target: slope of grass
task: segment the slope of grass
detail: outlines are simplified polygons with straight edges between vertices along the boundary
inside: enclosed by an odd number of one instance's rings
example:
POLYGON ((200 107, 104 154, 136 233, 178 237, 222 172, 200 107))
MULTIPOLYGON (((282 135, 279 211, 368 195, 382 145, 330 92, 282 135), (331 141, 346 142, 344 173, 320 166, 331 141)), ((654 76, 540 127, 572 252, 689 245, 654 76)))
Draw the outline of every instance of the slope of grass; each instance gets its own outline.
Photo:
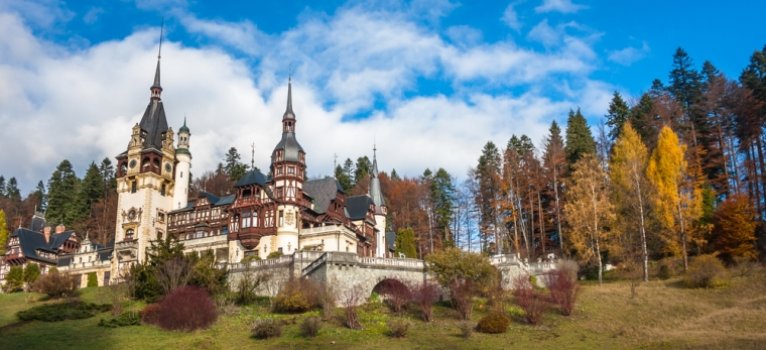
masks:
MULTIPOLYGON (((76 349, 85 348, 118 349, 134 348, 149 349, 184 348, 205 349, 260 348, 267 349, 470 349, 544 348, 567 349, 618 348, 653 348, 664 349, 687 348, 760 348, 766 341, 766 271, 760 268, 748 277, 733 277, 722 287, 714 289, 689 289, 678 287, 677 280, 649 282, 640 286, 636 298, 630 299, 630 286, 624 282, 614 282, 600 286, 588 283, 584 285, 574 314, 569 317, 560 316, 553 310, 545 314, 542 325, 533 327, 514 320, 507 333, 496 335, 474 333, 470 339, 461 339, 456 312, 440 305, 435 308, 435 322, 423 323, 411 312, 411 327, 405 339, 393 339, 386 336, 386 321, 393 316, 380 304, 361 307, 361 319, 364 329, 356 331, 343 328, 338 319, 326 320, 316 338, 306 339, 301 336, 298 326, 303 318, 318 315, 314 312, 298 315, 271 315, 265 306, 252 306, 235 309, 233 313, 221 316, 216 324, 209 329, 189 333, 169 332, 147 325, 108 329, 97 326, 99 319, 111 316, 106 313, 87 319, 51 323, 33 322, 0 329, 3 348, 46 349, 76 349), (259 317, 277 317, 287 322, 281 337, 267 340, 250 339, 250 324, 259 317)), ((15 321, 15 311, 34 306, 38 303, 26 303, 24 294, 0 295, 0 327, 15 321)), ((103 303, 106 293, 101 289, 85 289, 82 294, 83 301, 103 303)), ((486 312, 477 305, 473 320, 477 321, 486 312)))

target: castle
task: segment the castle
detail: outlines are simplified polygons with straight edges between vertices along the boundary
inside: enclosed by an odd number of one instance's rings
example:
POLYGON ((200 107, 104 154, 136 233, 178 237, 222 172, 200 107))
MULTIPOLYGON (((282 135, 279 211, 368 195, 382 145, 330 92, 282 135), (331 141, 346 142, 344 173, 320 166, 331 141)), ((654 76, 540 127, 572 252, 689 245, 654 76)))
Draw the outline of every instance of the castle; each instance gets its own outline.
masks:
POLYGON ((46 226, 43 217, 35 217, 31 228, 19 228, 11 234, 6 254, 0 263, 0 282, 11 266, 38 263, 43 273, 52 266, 80 277, 82 287, 86 285, 88 276, 95 275, 98 285, 108 284, 123 275, 131 265, 144 262, 153 241, 165 239, 170 235, 183 243, 186 252, 212 251, 219 263, 236 264, 245 259, 260 259, 309 251, 330 252, 351 252, 363 257, 390 257, 393 249, 393 233, 386 233, 386 205, 381 191, 375 152, 368 195, 347 196, 335 178, 306 179, 306 153, 296 138, 297 119, 293 110, 291 80, 288 84, 286 109, 282 117, 282 136, 273 149, 268 176, 253 168, 234 184, 233 194, 222 197, 204 191, 190 199, 192 156, 190 148, 191 132, 185 121, 176 134, 168 124, 161 96, 160 59, 159 54, 148 105, 139 123, 133 126, 127 150, 118 155, 116 173, 118 200, 114 242, 105 246, 95 244, 85 237, 60 225, 54 230, 46 226))

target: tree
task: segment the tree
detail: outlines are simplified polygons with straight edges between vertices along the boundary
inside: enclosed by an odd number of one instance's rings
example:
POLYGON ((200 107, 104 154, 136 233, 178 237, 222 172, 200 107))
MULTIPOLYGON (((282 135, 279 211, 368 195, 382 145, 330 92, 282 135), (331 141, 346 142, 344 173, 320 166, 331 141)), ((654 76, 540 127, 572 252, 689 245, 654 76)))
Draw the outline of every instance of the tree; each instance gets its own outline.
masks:
POLYGON ((71 163, 67 160, 63 160, 52 174, 48 184, 49 191, 48 198, 48 206, 46 214, 47 222, 55 224, 61 223, 69 226, 85 217, 86 213, 82 213, 82 207, 79 202, 79 198, 78 193, 80 185, 80 181, 77 177, 72 167, 71 163))
POLYGON ((755 231, 757 227, 757 223, 754 219, 755 214, 752 205, 747 197, 741 194, 738 194, 730 197, 719 206, 714 215, 714 233, 713 244, 722 259, 731 264, 737 256, 752 259, 757 258, 757 252, 755 248, 755 231))
POLYGON ((564 254, 564 237, 562 228, 561 209, 560 199, 562 188, 561 189, 563 173, 565 169, 566 162, 563 138, 561 136, 561 130, 554 120, 549 129, 549 135, 546 140, 545 147, 545 152, 543 157, 545 170, 548 178, 548 183, 551 185, 554 199, 554 212, 556 220, 556 228, 559 244, 560 253, 564 254))
POLYGON ((44 211, 47 206, 47 197, 48 197, 45 186, 43 182, 44 181, 39 181, 36 188, 35 192, 33 193, 38 199, 37 206, 38 210, 43 211, 44 211))
POLYGON ((396 254, 402 254, 408 258, 417 258, 417 254, 415 238, 415 233, 413 229, 409 227, 398 230, 395 242, 396 250, 396 254))
POLYGON ((84 177, 81 183, 79 194, 79 204, 83 206, 83 209, 89 213, 93 204, 104 196, 105 192, 105 181, 99 168, 93 161, 88 168, 84 177))
POLYGON ((335 169, 335 177, 340 185, 344 192, 349 192, 352 188, 352 178, 348 176, 348 174, 343 170, 345 169, 338 164, 335 169))
POLYGON ((28 263, 24 269, 23 278, 24 282, 31 286, 40 276, 41 272, 39 266, 35 263, 28 263))
POLYGON ((657 142, 657 146, 652 152, 647 169, 647 176, 655 191, 654 206, 657 217, 664 229, 660 237, 663 242, 666 253, 683 256, 685 269, 688 268, 687 243, 686 227, 682 213, 682 184, 686 175, 687 163, 684 157, 685 146, 680 143, 677 136, 670 127, 664 126, 661 131, 657 142))
POLYGON ((611 100, 606 118, 607 118, 606 125, 610 127, 609 136, 612 141, 616 140, 622 130, 623 126, 628 120, 630 116, 630 109, 628 105, 622 97, 619 92, 615 91, 611 100))
POLYGON ((475 200, 480 212, 480 229, 482 242, 481 247, 482 251, 487 251, 489 247, 487 238, 492 234, 497 249, 500 249, 499 245, 500 241, 499 232, 499 212, 498 208, 499 200, 498 196, 500 192, 501 184, 501 167, 502 163, 500 153, 498 149, 494 143, 490 141, 485 144, 476 169, 475 174, 478 185, 478 190, 476 194, 475 200))
POLYGON ((7 198, 11 199, 13 201, 17 202, 21 200, 21 196, 20 191, 18 187, 17 181, 15 177, 11 177, 8 182, 5 192, 7 198))
POLYGON ((646 215, 648 211, 646 207, 648 186, 645 173, 648 160, 648 151, 633 127, 628 121, 624 125, 614 146, 609 168, 611 181, 613 188, 613 197, 617 212, 621 214, 621 219, 616 221, 623 229, 623 248, 626 255, 632 258, 635 239, 632 237, 638 237, 644 281, 648 281, 648 258, 646 224, 646 215), (634 230, 638 232, 636 236, 631 235, 634 230))
POLYGON ((591 132, 584 117, 578 108, 577 112, 575 112, 570 110, 567 122, 566 139, 566 146, 565 148, 567 161, 570 166, 574 164, 585 154, 596 154, 596 144, 591 132))
POLYGON ((0 209, 0 256, 4 255, 8 237, 9 233, 7 224, 6 215, 4 210, 0 209))
POLYGON ((238 151, 235 147, 231 147, 226 154, 225 157, 223 169, 229 178, 231 182, 237 182, 246 173, 247 169, 247 165, 240 161, 241 157, 238 151))
POLYGON ((0 175, 0 197, 5 197, 6 195, 6 181, 4 176, 0 175))
POLYGON ((8 272, 5 277, 5 283, 3 286, 3 292, 17 292, 23 290, 24 276, 23 266, 11 266, 8 272))
POLYGON ((453 218, 453 210, 455 198, 455 188, 452 182, 452 178, 448 172, 443 168, 439 168, 436 172, 430 184, 430 196, 432 203, 434 229, 443 235, 442 239, 444 243, 454 241, 450 231, 450 225, 453 218))
POLYGON ((492 265, 487 257, 476 253, 468 252, 455 248, 447 248, 426 257, 426 261, 429 265, 430 270, 442 286, 447 287, 457 281, 462 284, 467 282, 478 288, 491 288, 497 280, 499 276, 498 270, 492 265))
POLYGON ((601 246, 603 240, 607 239, 606 227, 610 224, 613 214, 613 209, 609 199, 607 176, 593 153, 586 153, 575 165, 568 183, 568 200, 564 207, 565 214, 570 227, 569 240, 571 246, 581 261, 586 262, 594 260, 597 262, 599 283, 602 282, 603 267, 601 246))

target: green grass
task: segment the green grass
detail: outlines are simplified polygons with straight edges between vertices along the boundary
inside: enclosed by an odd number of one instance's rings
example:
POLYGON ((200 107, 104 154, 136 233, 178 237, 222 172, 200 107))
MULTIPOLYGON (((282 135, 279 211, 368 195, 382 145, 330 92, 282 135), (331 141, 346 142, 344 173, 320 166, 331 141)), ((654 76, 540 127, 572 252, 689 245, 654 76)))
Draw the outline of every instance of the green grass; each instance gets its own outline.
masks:
MULTIPOLYGON (((309 339, 301 337, 299 326, 303 318, 319 315, 316 311, 298 315, 271 315, 263 305, 237 308, 229 315, 222 315, 211 329, 185 333, 164 331, 152 325, 111 328, 97 327, 99 319, 112 317, 108 312, 87 319, 48 323, 36 321, 9 326, 15 321, 15 312, 48 302, 26 302, 30 297, 23 294, 0 295, 0 336, 4 348, 45 349, 75 349, 88 348, 111 349, 158 349, 179 348, 202 349, 386 349, 478 349, 549 348, 553 349, 634 348, 674 349, 679 348, 760 348, 766 341, 766 270, 760 268, 748 277, 733 277, 722 287, 714 289, 688 289, 678 287, 677 279, 649 282, 638 287, 636 298, 630 299, 630 286, 624 282, 611 282, 600 286, 590 283, 584 284, 574 314, 568 317, 560 316, 553 310, 546 313, 540 326, 530 326, 517 321, 520 310, 510 305, 508 309, 514 320, 506 333, 494 335, 475 333, 468 339, 461 338, 456 312, 444 306, 434 307, 435 322, 421 323, 414 312, 407 314, 411 325, 406 338, 396 339, 386 336, 387 322, 393 316, 379 303, 360 308, 360 316, 364 329, 356 331, 343 328, 337 318, 324 322, 317 337, 309 339), (286 321, 282 337, 258 341, 250 337, 250 323, 261 317, 275 317, 286 321)), ((81 300, 88 302, 103 303, 110 298, 105 288, 89 288, 82 291, 81 300)), ((472 318, 474 323, 486 313, 486 307, 479 303, 472 318)), ((143 305, 134 303, 128 308, 138 309, 143 305)))

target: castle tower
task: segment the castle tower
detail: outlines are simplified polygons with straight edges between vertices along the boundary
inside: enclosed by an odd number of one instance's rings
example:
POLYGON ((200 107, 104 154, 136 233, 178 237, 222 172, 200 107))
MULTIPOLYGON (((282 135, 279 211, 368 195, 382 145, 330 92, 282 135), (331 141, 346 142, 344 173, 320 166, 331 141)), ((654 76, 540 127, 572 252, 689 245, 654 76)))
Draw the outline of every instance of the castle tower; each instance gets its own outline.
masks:
POLYGON ((287 107, 282 119, 283 129, 282 138, 273 150, 270 168, 273 180, 273 186, 272 190, 277 203, 276 221, 277 233, 270 245, 272 251, 281 250, 283 254, 291 254, 298 249, 298 234, 300 227, 300 205, 303 201, 303 183, 305 179, 305 153, 296 139, 295 134, 296 119, 292 107, 291 80, 288 85, 287 107))
POLYGON ((386 223, 387 207, 383 198, 378 175, 379 174, 376 157, 376 148, 374 146, 373 163, 369 189, 369 195, 373 200, 375 208, 376 247, 376 257, 385 257, 387 248, 385 236, 386 232, 386 223))
POLYGON ((186 118, 184 118, 184 125, 179 129, 178 138, 178 144, 176 148, 176 161, 175 176, 174 180, 175 184, 175 188, 173 192, 173 200, 172 209, 174 210, 186 207, 188 200, 188 195, 190 182, 191 154, 189 150, 189 141, 191 134, 189 129, 186 124, 186 118))
POLYGON ((146 251, 151 241, 165 238, 166 228, 166 214, 172 209, 175 179, 174 174, 176 159, 173 130, 168 127, 161 95, 162 89, 160 82, 160 56, 159 54, 153 83, 150 89, 150 100, 140 122, 132 128, 132 134, 126 151, 117 156, 117 189, 118 195, 115 242, 112 266, 112 278, 118 280, 130 265, 145 261, 146 251))

